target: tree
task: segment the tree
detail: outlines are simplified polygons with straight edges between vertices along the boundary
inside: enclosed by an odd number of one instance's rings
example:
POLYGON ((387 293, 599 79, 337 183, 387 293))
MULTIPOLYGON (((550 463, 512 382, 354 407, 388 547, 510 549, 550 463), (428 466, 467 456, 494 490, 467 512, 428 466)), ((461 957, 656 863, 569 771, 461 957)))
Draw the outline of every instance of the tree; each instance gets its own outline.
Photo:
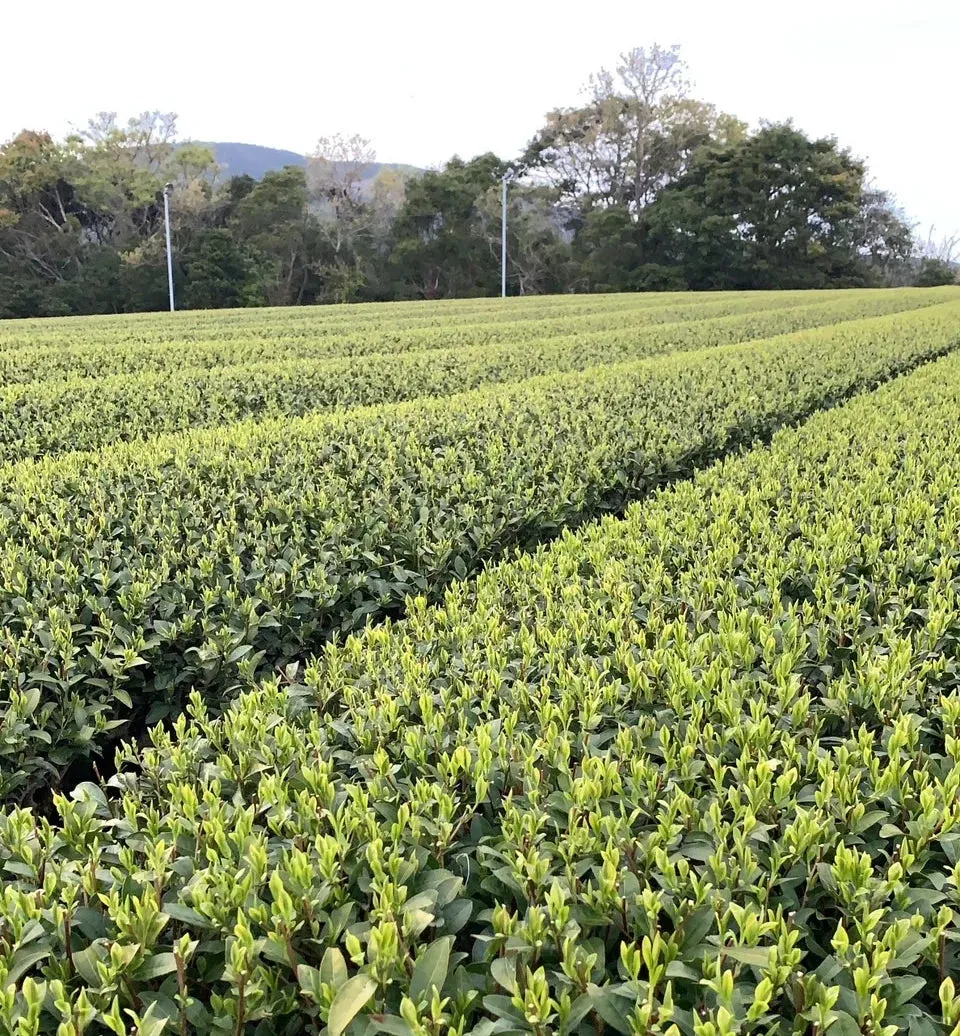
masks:
POLYGON ((176 190, 175 214, 181 219, 188 211, 194 215, 209 203, 217 170, 213 152, 204 146, 177 143, 176 114, 147 111, 129 120, 125 128, 118 127, 114 112, 102 112, 88 123, 86 130, 70 138, 82 151, 80 190, 99 215, 96 231, 99 244, 109 243, 121 249, 159 232, 162 225, 162 206, 158 203, 163 183, 172 182, 176 190))
POLYGON ((578 108, 558 109, 548 115, 546 124, 528 145, 522 164, 554 185, 565 200, 575 201, 584 212, 594 207, 626 206, 635 216, 661 189, 681 175, 695 149, 708 141, 727 143, 743 138, 746 126, 710 105, 687 97, 686 69, 677 47, 663 48, 656 44, 649 48, 634 48, 622 55, 615 72, 602 70, 590 80, 586 104, 578 108))
POLYGON ((938 260, 949 265, 957 265, 960 261, 960 231, 939 237, 935 237, 935 228, 931 225, 926 239, 920 245, 919 250, 922 257, 938 260))
MULTIPOLYGON (((507 284, 509 294, 532 294, 565 292, 569 274, 570 246, 563 233, 563 216, 557 205, 556 191, 550 188, 513 181, 508 190, 507 284)), ((488 187, 478 200, 476 205, 479 228, 486 242, 491 270, 498 270, 501 260, 502 236, 502 202, 501 185, 488 187)))
POLYGON ((767 126, 749 138, 731 145, 703 147, 696 153, 687 172, 675 183, 664 189, 643 216, 648 238, 647 261, 680 266, 690 288, 793 288, 862 283, 866 276, 864 262, 864 165, 830 139, 811 140, 789 124, 767 126))
POLYGON ((208 224, 215 227, 228 227, 235 216, 238 204, 252 192, 257 187, 257 180, 246 174, 241 174, 227 179, 214 194, 206 219, 208 224))
POLYGON ((359 135, 322 137, 308 163, 253 177, 235 176, 222 183, 211 149, 177 139, 177 115, 153 110, 121 123, 114 112, 101 112, 63 140, 27 130, 0 147, 0 317, 161 309, 167 305, 162 186, 172 183, 172 226, 179 305, 205 307, 495 295, 500 290, 502 176, 510 169, 507 275, 510 293, 820 286, 838 284, 943 283, 956 275, 957 235, 913 249, 911 229, 889 195, 865 182, 864 165, 831 140, 811 140, 787 123, 748 135, 744 124, 692 95, 679 49, 656 46, 628 50, 614 67, 591 77, 582 105, 552 112, 517 162, 490 153, 414 176, 394 167, 376 170, 372 144, 359 135))
POLYGON ((624 206, 590 210, 573 244, 574 263, 579 276, 573 290, 592 292, 611 292, 680 290, 686 287, 684 272, 679 266, 660 264, 648 260, 647 226, 643 220, 636 220, 624 206))
MULTIPOLYGON (((119 128, 115 113, 101 113, 89 122, 87 129, 57 143, 47 134, 24 131, 0 149, 0 312, 22 315, 122 311, 128 308, 126 285, 140 282, 140 276, 128 280, 126 256, 136 255, 135 266, 142 266, 158 254, 147 245, 162 234, 162 187, 167 180, 175 183, 175 226, 178 247, 185 244, 190 234, 203 224, 212 197, 215 166, 210 149, 175 143, 175 115, 147 112, 119 128)), ((134 295, 143 302, 144 296, 138 288, 134 295)))
POLYGON ((913 236, 911 228, 889 194, 872 186, 865 186, 861 192, 859 224, 856 234, 858 249, 864 266, 866 279, 870 283, 890 285, 901 285, 909 283, 912 275, 910 258, 913 247, 913 236))
POLYGON ((373 208, 368 200, 369 169, 377 156, 369 141, 359 135, 346 136, 337 134, 319 139, 314 155, 309 159, 307 177, 310 199, 318 218, 318 227, 321 237, 320 253, 314 261, 313 268, 321 286, 322 297, 327 301, 346 302, 359 297, 368 276, 361 258, 370 250, 375 223, 373 208))
POLYGON ((492 260, 482 212, 482 200, 492 188, 497 189, 508 166, 496 156, 490 152, 466 162, 455 156, 442 171, 430 171, 408 183, 405 201, 395 224, 389 268, 392 296, 403 298, 437 298, 495 295, 499 287, 499 262, 492 260))
POLYGON ((319 203, 321 213, 334 229, 333 237, 336 250, 340 250, 351 229, 362 217, 364 206, 364 194, 363 185, 368 176, 370 165, 376 160, 376 153, 369 140, 356 134, 349 137, 337 134, 319 140, 313 156, 309 159, 307 176, 311 199, 319 203))
POLYGON ((317 222, 309 212, 306 176, 302 167, 288 166, 281 171, 270 172, 235 204, 230 224, 238 240, 259 257, 259 281, 268 305, 299 304, 307 300, 318 236, 317 222))
POLYGON ((916 283, 921 287, 931 287, 956 283, 960 277, 960 270, 953 264, 945 260, 934 257, 925 257, 921 260, 916 283))
POLYGON ((88 121, 86 128, 80 131, 79 136, 96 148, 109 149, 122 154, 122 165, 128 161, 156 173, 169 160, 176 147, 178 114, 170 112, 146 111, 128 119, 126 126, 122 128, 117 124, 117 112, 100 112, 88 121))
POLYGON ((60 313, 64 304, 49 297, 49 289, 76 276, 82 265, 88 234, 95 225, 97 217, 81 196, 77 185, 80 173, 76 151, 72 146, 55 142, 48 134, 23 131, 0 149, 0 280, 5 298, 0 304, 0 311, 23 316, 60 313))
POLYGON ((185 285, 184 300, 187 307, 210 309, 262 304, 264 300, 263 292, 255 280, 253 266, 239 248, 230 231, 222 228, 205 228, 192 239, 188 252, 180 257, 185 285))
POLYGON ((396 169, 382 168, 373 181, 370 202, 374 237, 381 240, 387 237, 396 218, 403 206, 406 195, 407 177, 396 169))

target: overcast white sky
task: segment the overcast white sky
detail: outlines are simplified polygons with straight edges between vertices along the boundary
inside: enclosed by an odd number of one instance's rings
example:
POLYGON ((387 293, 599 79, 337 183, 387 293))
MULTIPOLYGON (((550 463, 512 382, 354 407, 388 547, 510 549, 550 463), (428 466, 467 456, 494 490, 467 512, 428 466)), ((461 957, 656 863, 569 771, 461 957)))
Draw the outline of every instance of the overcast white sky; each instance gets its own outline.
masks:
POLYGON ((513 0, 509 3, 286 0, 211 3, 207 0, 86 0, 48 0, 43 4, 0 0, 0 31, 4 41, 0 78, 0 140, 26 127, 61 133, 100 110, 117 110, 123 117, 152 107, 179 112, 182 135, 202 139, 248 142, 309 152, 321 134, 356 131, 372 139, 380 160, 437 166, 456 152, 467 157, 490 149, 509 157, 521 149, 551 107, 574 103, 588 75, 632 45, 680 43, 699 96, 748 121, 793 119, 810 134, 832 134, 867 160, 876 183, 894 192, 911 219, 942 234, 960 229, 960 135, 957 131, 960 4, 953 0, 727 0, 591 0, 513 0))

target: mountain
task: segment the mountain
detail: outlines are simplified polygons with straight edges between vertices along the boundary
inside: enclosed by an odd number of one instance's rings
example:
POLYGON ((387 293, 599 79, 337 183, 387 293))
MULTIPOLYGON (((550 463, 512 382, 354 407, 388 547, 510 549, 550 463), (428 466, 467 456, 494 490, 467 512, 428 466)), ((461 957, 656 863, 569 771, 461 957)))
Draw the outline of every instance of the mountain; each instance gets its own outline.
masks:
MULTIPOLYGON (((251 144, 228 142, 199 142, 213 149, 217 162, 222 168, 222 178, 245 174, 259 180, 266 172, 279 170, 288 165, 306 166, 307 156, 290 151, 251 144)), ((406 175, 413 175, 422 171, 416 167, 404 164, 372 162, 365 168, 362 179, 372 181, 383 169, 391 169, 406 175)))
POLYGON ((293 151, 271 148, 258 145, 229 142, 202 142, 213 150, 217 161, 223 171, 223 178, 239 175, 248 175, 259 180, 266 172, 279 170, 288 165, 299 166, 306 166, 306 157, 293 151))

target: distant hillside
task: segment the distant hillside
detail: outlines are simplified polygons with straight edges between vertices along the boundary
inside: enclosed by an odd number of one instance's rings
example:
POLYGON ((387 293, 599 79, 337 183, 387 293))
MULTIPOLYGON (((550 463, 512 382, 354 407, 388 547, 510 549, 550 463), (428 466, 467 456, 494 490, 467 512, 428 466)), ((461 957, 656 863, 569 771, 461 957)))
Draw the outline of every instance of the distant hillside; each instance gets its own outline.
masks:
POLYGON ((288 165, 306 166, 306 156, 295 152, 249 144, 226 142, 203 142, 209 147, 213 149, 218 163, 222 168, 224 178, 237 175, 248 175, 256 179, 262 178, 264 174, 270 171, 279 170, 288 165))
MULTIPOLYGON (((306 157, 295 152, 250 144, 227 142, 202 142, 213 150, 218 164, 223 168, 223 178, 244 174, 260 180, 266 172, 282 169, 286 165, 305 166, 307 161, 306 157)), ((384 169, 392 169, 411 176, 421 171, 417 167, 396 163, 383 163, 373 162, 365 169, 363 180, 373 180, 384 169)))

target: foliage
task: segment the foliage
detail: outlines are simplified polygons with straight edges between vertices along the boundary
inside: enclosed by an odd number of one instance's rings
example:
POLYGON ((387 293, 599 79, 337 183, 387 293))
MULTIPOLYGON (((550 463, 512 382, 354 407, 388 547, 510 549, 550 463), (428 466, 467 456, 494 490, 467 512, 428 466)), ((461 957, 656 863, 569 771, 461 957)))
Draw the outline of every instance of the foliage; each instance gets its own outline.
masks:
MULTIPOLYGON (((556 192, 548 188, 511 181, 508 189, 507 244, 508 265, 507 274, 507 291, 509 295, 546 294, 560 293, 567 288, 571 278, 569 246, 560 234, 556 192)), ((502 197, 500 186, 491 186, 477 201, 479 230, 485 239, 490 263, 495 264, 500 259, 502 244, 502 197)))
POLYGON ((865 282, 894 286, 919 283, 910 258, 915 245, 911 228, 904 213, 899 209, 891 195, 870 185, 864 185, 861 193, 858 223, 854 231, 865 282))
MULTIPOLYGON (((681 267, 686 284, 694 288, 796 288, 858 283, 863 279, 860 250, 863 243, 862 214, 864 167, 830 140, 811 140, 789 125, 769 126, 733 146, 705 148, 696 154, 686 175, 664 190, 643 217, 652 242, 649 254, 663 265, 681 267)), ((901 247, 902 230, 892 246, 901 247)), ((873 236, 874 254, 881 247, 873 236)))
MULTIPOLYGON (((480 297, 499 293, 502 244, 501 184, 508 175, 507 294, 871 285, 945 284, 945 268, 915 257, 911 230, 891 196, 867 181, 865 166, 832 140, 810 140, 788 124, 749 132, 743 122, 690 95, 685 65, 677 49, 655 45, 627 50, 614 70, 592 76, 582 104, 550 113, 523 153, 512 160, 489 153, 427 171, 377 165, 371 143, 358 135, 321 138, 313 156, 254 178, 239 174, 222 183, 211 147, 177 140, 174 114, 147 111, 120 128, 115 113, 100 113, 83 132, 61 141, 27 129, 0 148, 0 318, 165 309, 162 186, 172 182, 173 246, 178 305, 192 308, 480 297)), ((952 257, 953 237, 936 246, 928 240, 924 252, 952 257)))
POLYGON ((478 201, 498 186, 508 167, 492 153, 464 162, 455 156, 442 171, 429 171, 408 185, 405 204, 394 227, 391 263, 394 279, 399 282, 397 297, 446 298, 496 294, 499 284, 499 264, 491 256, 487 241, 481 230, 478 201))
POLYGON ((8 324, 0 330, 0 384, 19 384, 62 377, 170 371, 189 367, 212 368, 255 361, 350 357, 527 343, 587 336, 616 348, 632 340, 652 349, 684 342, 697 348, 701 335, 713 327, 712 320, 733 316, 719 337, 709 337, 708 344, 758 336, 750 315, 766 320, 771 333, 803 326, 775 315, 781 309, 803 308, 815 325, 821 316, 849 319, 933 304, 953 297, 949 290, 930 293, 910 289, 884 295, 876 293, 758 293, 751 298, 734 294, 634 296, 599 302, 588 308, 541 302, 515 315, 491 309, 445 311, 439 322, 381 312, 380 319, 327 321, 318 316, 325 310, 296 313, 291 320, 279 319, 277 312, 217 323, 207 318, 190 328, 183 319, 147 318, 133 325, 117 321, 96 327, 80 322, 8 324), (657 325, 697 322, 693 328, 670 327, 661 335, 657 325))
POLYGON ((307 211, 308 189, 304 170, 297 167, 288 167, 281 171, 268 173, 246 193, 235 201, 230 225, 237 237, 254 252, 261 266, 264 291, 269 305, 290 305, 303 303, 311 278, 310 254, 317 230, 307 211))
POLYGON ((161 191, 164 182, 174 182, 182 213, 188 211, 189 203, 207 205, 210 197, 209 175, 213 167, 212 153, 201 147, 174 148, 175 116, 145 113, 120 130, 112 113, 101 113, 83 135, 72 136, 60 144, 47 135, 24 131, 0 149, 0 315, 53 315, 143 308, 147 302, 121 274, 121 260, 158 235, 162 218, 161 191))
POLYGON ((523 158, 524 165, 539 172, 558 188, 562 196, 588 212, 591 208, 620 208, 634 216, 655 198, 658 191, 679 177, 697 148, 709 142, 730 143, 744 137, 746 126, 730 116, 717 112, 715 106, 687 98, 686 69, 677 48, 654 47, 633 49, 622 56, 614 74, 604 69, 590 80, 587 103, 579 108, 555 110, 547 118, 547 123, 531 141, 523 158))
MULTIPOLYGON (((18 1035, 53 1031, 291 1033, 322 1028, 330 1034, 659 1033, 671 1036, 799 1032, 952 1033, 960 1017, 956 986, 960 871, 956 825, 960 784, 956 525, 960 517, 960 465, 954 419, 960 404, 960 364, 955 355, 807 423, 591 528, 449 588, 435 608, 418 598, 405 621, 363 631, 306 666, 258 684, 215 718, 196 694, 191 717, 153 731, 149 747, 121 752, 119 772, 103 787, 88 782, 58 800, 52 822, 19 808, 0 814, 4 934, 0 949, 0 1022, 18 1035)), ((929 331, 933 309, 835 334, 838 373, 867 360, 866 340, 906 348, 929 331)), ((830 355, 826 333, 820 360, 793 368, 802 348, 775 351, 797 408, 830 355)))
POLYGON ((629 499, 784 424, 957 346, 959 302, 952 302, 746 344, 532 378, 438 399, 208 429, 0 469, 0 603, 5 623, 0 795, 26 798, 124 731, 175 713, 192 686, 216 702, 260 671, 302 657, 331 637, 402 610, 409 593, 435 593, 453 578, 469 575, 488 561, 597 514, 621 508, 629 499))
POLYGON ((186 284, 185 301, 189 308, 215 309, 242 306, 260 301, 250 262, 237 246, 232 235, 225 229, 203 229, 195 236, 190 250, 182 265, 186 284))
POLYGON ((959 273, 956 265, 940 259, 926 257, 921 262, 917 283, 921 287, 931 287, 956 283, 959 273))
POLYGON ((667 295, 660 306, 631 305, 621 310, 609 304, 600 313, 431 328, 389 331, 389 322, 368 330, 316 338, 305 332, 321 330, 323 324, 296 325, 297 338, 284 339, 284 324, 275 318, 270 338, 247 333, 224 343, 146 343, 150 325, 141 325, 136 345, 95 344, 72 347, 3 349, 5 336, 0 332, 0 461, 10 461, 99 448, 117 442, 255 417, 297 416, 313 412, 446 395, 556 371, 577 370, 686 349, 697 350, 935 304, 953 295, 912 290, 854 295, 835 293, 810 304, 808 295, 760 296, 751 300, 711 296, 711 301, 672 305, 679 297, 667 295))

